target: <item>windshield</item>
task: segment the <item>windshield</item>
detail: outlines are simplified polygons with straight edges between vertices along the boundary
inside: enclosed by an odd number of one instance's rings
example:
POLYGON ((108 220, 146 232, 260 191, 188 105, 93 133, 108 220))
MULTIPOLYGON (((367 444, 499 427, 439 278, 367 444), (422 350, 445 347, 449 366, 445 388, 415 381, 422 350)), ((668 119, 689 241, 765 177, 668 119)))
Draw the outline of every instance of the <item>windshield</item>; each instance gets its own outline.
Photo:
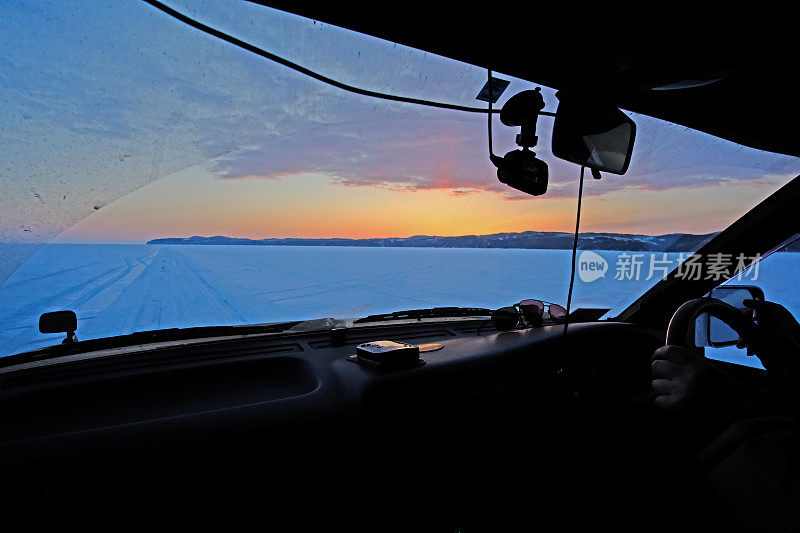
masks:
MULTIPOLYGON (((547 195, 529 197, 499 182, 488 157, 486 115, 379 100, 341 91, 188 27, 140 1, 29 2, 4 2, 0 8, 0 174, 4 192, 0 201, 0 356, 58 343, 65 335, 38 333, 40 314, 69 308, 77 313, 79 340, 157 329, 350 317, 433 306, 501 307, 529 297, 566 304, 580 168, 550 155, 551 117, 539 117, 537 153, 551 169, 547 195)), ((638 126, 633 158, 627 175, 585 181, 579 261, 572 306, 621 310, 709 238, 800 173, 799 159, 752 149, 649 117, 629 114, 638 126)), ((475 99, 488 78, 486 70, 247 2, 175 1, 170 4, 189 16, 338 81, 371 90, 474 107, 486 105, 475 99)), ((513 151, 516 130, 494 120, 494 153, 513 151)), ((495 73, 511 83, 495 105, 536 84, 495 73)), ((546 111, 556 111, 555 91, 542 87, 546 111)))

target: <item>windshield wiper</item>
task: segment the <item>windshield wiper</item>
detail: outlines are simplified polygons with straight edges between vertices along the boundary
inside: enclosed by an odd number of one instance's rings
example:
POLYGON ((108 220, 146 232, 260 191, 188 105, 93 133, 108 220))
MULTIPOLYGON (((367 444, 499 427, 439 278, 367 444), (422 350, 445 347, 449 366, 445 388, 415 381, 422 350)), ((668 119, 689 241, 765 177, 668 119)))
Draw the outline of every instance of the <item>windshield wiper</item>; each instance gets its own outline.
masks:
POLYGON ((491 316, 493 310, 484 308, 456 307, 436 307, 434 308, 399 311, 390 313, 371 315, 354 320, 353 323, 377 322, 382 321, 406 319, 414 319, 467 316, 491 316))
POLYGON ((91 339, 63 344, 58 344, 0 358, 0 367, 12 365, 35 360, 44 360, 56 357, 106 349, 162 342, 167 342, 200 338, 283 332, 303 322, 301 321, 291 321, 278 323, 196 327, 184 328, 171 328, 156 330, 135 332, 123 335, 91 339))

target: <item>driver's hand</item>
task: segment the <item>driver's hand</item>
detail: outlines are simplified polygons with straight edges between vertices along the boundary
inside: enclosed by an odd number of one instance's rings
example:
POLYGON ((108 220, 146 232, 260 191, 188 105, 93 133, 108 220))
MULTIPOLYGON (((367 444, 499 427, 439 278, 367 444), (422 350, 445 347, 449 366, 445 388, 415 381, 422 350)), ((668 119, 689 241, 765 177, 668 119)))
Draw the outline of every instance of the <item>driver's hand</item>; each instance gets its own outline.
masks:
POLYGON ((786 308, 779 304, 773 302, 756 300, 744 300, 744 304, 755 311, 757 323, 739 339, 737 346, 741 348, 746 347, 748 355, 758 355, 768 372, 773 365, 780 364, 782 359, 788 354, 800 356, 800 325, 786 308))
POLYGON ((744 304, 755 311, 757 324, 742 335, 737 344, 740 348, 746 347, 748 355, 756 355, 761 361, 776 392, 787 399, 792 398, 793 403, 800 405, 800 355, 800 325, 786 308, 774 302, 755 300, 745 300, 744 304))
POLYGON ((652 387, 655 394, 655 405, 665 411, 684 415, 705 430, 721 430, 735 419, 746 416, 752 411, 752 405, 743 387, 727 373, 704 357, 683 347, 668 345, 655 350, 652 359, 652 387))
POLYGON ((704 401, 704 397, 708 395, 707 382, 715 381, 715 370, 705 358, 682 347, 671 345, 667 345, 656 350, 652 358, 652 388, 656 395, 655 400, 656 405, 663 409, 673 411, 685 411, 704 401))

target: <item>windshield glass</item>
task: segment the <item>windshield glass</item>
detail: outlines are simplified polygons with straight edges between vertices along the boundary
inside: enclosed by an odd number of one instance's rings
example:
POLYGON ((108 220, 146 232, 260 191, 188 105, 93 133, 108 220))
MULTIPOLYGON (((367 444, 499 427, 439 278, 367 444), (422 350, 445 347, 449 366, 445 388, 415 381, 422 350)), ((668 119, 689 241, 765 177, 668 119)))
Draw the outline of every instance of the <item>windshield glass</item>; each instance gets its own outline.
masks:
MULTIPOLYGON (((0 177, 4 191, 0 199, 0 356, 59 343, 64 334, 40 334, 37 323, 41 313, 67 309, 77 312, 79 340, 171 327, 247 324, 331 317, 348 317, 435 306, 501 307, 531 297, 565 305, 569 281, 579 167, 550 155, 551 117, 539 117, 537 153, 550 167, 548 194, 533 198, 500 183, 488 158, 486 115, 379 100, 342 91, 195 30, 141 2, 50 2, 27 0, 0 5, 0 177)), ((638 126, 633 158, 627 175, 585 180, 579 261, 572 306, 621 310, 709 238, 800 173, 799 159, 751 149, 654 118, 628 113, 638 126)), ((488 78, 484 69, 250 3, 174 1, 171 5, 189 16, 338 81, 371 90, 474 107, 486 105, 475 99, 488 78)), ((500 155, 514 149, 516 131, 494 120, 494 151, 500 155)), ((511 83, 495 105, 536 84, 496 73, 511 83)), ((542 87, 546 111, 556 111, 555 91, 542 87)))

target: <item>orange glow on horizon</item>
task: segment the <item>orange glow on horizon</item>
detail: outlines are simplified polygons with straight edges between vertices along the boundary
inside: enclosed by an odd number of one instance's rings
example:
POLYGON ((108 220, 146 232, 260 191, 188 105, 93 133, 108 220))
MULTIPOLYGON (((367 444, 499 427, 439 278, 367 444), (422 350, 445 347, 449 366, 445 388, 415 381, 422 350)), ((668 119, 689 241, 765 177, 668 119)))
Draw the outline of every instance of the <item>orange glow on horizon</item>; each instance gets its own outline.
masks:
MULTIPOLYGON (((448 188, 407 191, 371 186, 342 186, 328 176, 317 174, 292 175, 281 179, 219 179, 198 168, 191 168, 154 182, 102 208, 64 232, 56 240, 64 242, 144 242, 154 238, 222 235, 245 238, 365 238, 408 237, 416 235, 458 236, 530 231, 574 231, 576 202, 572 197, 542 197, 510 201, 500 193, 481 190, 460 194, 448 188)), ((678 189, 655 191, 630 188, 584 198, 581 231, 658 234, 677 232, 706 233, 722 229, 775 189, 775 184, 767 180, 760 188, 751 183, 727 183, 695 188, 690 196, 678 189), (750 192, 743 197, 743 186, 750 192), (753 190, 761 197, 753 199, 753 190)), ((441 185, 446 188, 452 181, 443 169, 441 185)))

